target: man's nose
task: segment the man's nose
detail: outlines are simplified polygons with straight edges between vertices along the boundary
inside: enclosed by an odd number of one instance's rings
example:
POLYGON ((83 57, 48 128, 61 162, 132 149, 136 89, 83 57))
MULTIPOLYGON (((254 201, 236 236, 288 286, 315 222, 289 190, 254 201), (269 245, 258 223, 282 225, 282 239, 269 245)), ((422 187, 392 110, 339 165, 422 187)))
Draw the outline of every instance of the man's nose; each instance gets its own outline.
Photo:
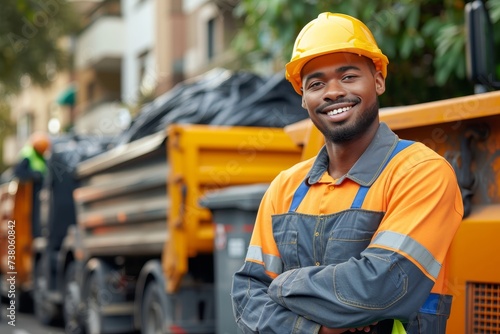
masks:
POLYGON ((330 100, 334 101, 338 99, 338 98, 345 97, 347 93, 344 86, 343 87, 342 83, 337 80, 331 80, 327 82, 324 92, 323 96, 323 100, 330 100))

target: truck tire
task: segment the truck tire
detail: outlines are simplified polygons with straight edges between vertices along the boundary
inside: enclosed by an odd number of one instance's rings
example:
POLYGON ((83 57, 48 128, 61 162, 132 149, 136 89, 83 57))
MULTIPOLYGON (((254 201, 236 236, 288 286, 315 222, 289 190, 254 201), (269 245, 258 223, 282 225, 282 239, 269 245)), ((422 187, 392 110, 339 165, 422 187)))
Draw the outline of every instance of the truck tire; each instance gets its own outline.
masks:
POLYGON ((146 286, 141 312, 142 323, 141 330, 141 334, 160 334, 165 333, 164 329, 166 325, 165 323, 169 313, 167 310, 167 301, 165 295, 165 291, 161 288, 159 283, 153 280, 146 286))
POLYGON ((33 303, 34 313, 36 318, 41 324, 46 325, 51 325, 56 324, 59 319, 59 313, 56 305, 50 301, 46 294, 49 290, 48 282, 43 270, 43 264, 39 260, 35 265, 34 285, 33 294, 33 303))
POLYGON ((73 262, 69 263, 65 273, 63 304, 63 316, 65 331, 68 334, 80 334, 84 333, 84 329, 81 323, 80 314, 80 309, 81 293, 79 285, 76 279, 76 264, 73 262))
POLYGON ((103 269, 99 275, 99 271, 95 271, 91 273, 87 280, 83 295, 85 313, 83 323, 86 334, 123 334, 133 332, 133 319, 132 314, 124 314, 110 313, 110 308, 120 304, 123 300, 124 296, 113 291, 113 287, 109 286, 104 279, 103 269))
POLYGON ((88 334, 102 334, 102 324, 103 320, 101 315, 101 311, 103 303, 101 294, 103 290, 99 283, 96 273, 92 273, 89 278, 85 297, 85 308, 86 312, 84 321, 85 333, 88 334))
POLYGON ((19 312, 22 313, 33 313, 34 309, 33 308, 33 299, 30 291, 19 291, 17 295, 16 296, 16 308, 17 306, 19 312))

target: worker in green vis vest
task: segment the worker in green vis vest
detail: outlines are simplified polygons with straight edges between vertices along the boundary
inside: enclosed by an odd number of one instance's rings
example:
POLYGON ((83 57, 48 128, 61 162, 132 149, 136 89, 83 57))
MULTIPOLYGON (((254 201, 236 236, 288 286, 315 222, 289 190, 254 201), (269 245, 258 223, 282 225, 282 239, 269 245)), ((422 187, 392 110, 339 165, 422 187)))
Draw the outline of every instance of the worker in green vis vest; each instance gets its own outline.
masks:
POLYGON ((51 145, 49 136, 42 132, 35 132, 30 137, 29 142, 20 150, 20 159, 14 170, 14 174, 20 182, 33 182, 32 211, 32 231, 33 237, 41 236, 40 216, 40 207, 39 194, 42 188, 44 178, 47 172, 47 164, 44 156, 47 152, 51 145))

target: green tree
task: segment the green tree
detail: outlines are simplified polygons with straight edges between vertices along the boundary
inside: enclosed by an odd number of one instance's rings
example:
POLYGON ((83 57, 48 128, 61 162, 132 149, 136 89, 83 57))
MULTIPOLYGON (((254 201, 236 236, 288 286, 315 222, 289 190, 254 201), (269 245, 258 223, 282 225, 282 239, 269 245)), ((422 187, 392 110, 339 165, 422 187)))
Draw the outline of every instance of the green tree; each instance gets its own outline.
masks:
MULTIPOLYGON (((348 1, 334 0, 330 1, 312 0, 299 1, 287 0, 241 0, 234 13, 244 20, 244 27, 235 39, 234 46, 242 55, 241 59, 247 60, 245 66, 251 66, 257 60, 273 59, 281 69, 290 57, 295 37, 304 25, 323 11, 339 12, 355 16, 367 24, 372 31, 382 50, 390 60, 387 82, 387 93, 381 97, 381 103, 386 106, 412 104, 473 93, 473 85, 466 80, 464 13, 465 2, 461 0, 383 0, 377 1, 355 0, 348 1)), ((500 0, 491 0, 487 2, 493 22, 497 22, 495 28, 498 33, 500 17, 500 0)))
POLYGON ((0 93, 15 92, 20 88, 20 78, 26 74, 30 76, 33 83, 43 85, 50 81, 51 75, 69 64, 69 59, 60 46, 59 39, 77 28, 75 16, 66 0, 2 0, 0 11, 0 93))
POLYGON ((8 136, 13 134, 15 130, 14 124, 10 117, 10 108, 8 104, 2 99, 0 99, 0 173, 2 173, 8 166, 5 165, 2 158, 3 158, 4 153, 3 149, 4 147, 3 143, 8 136))

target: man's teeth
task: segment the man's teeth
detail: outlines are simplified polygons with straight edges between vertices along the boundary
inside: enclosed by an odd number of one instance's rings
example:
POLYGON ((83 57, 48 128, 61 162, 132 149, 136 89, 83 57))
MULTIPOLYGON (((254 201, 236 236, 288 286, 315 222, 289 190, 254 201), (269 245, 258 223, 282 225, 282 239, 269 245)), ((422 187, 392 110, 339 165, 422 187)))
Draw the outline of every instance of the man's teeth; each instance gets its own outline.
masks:
POLYGON ((339 114, 348 110, 352 108, 350 105, 349 107, 345 107, 336 109, 333 110, 328 112, 327 115, 329 116, 339 114))

